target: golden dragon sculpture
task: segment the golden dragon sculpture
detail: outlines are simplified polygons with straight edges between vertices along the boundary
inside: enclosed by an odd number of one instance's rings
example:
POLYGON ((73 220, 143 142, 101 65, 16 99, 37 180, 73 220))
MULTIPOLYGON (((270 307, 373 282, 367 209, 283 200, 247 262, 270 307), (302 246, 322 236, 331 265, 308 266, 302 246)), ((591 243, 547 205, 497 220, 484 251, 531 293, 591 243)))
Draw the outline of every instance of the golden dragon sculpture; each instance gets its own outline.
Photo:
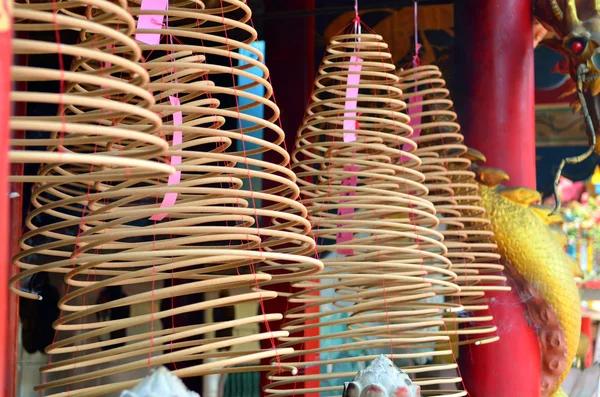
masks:
MULTIPOLYGON (((542 360, 542 373, 541 396, 546 397, 559 397, 567 395, 559 388, 569 371, 576 354, 580 338, 581 311, 579 293, 573 276, 580 276, 580 271, 577 265, 564 251, 564 240, 561 234, 550 226, 562 221, 559 216, 549 216, 550 209, 533 205, 541 200, 541 195, 535 190, 524 188, 506 188, 500 184, 509 178, 506 173, 498 169, 479 166, 474 166, 486 215, 490 219, 495 236, 495 240, 507 270, 507 274, 515 285, 526 306, 528 319, 537 332, 542 360)), ((483 160, 483 156, 472 156, 483 160)))

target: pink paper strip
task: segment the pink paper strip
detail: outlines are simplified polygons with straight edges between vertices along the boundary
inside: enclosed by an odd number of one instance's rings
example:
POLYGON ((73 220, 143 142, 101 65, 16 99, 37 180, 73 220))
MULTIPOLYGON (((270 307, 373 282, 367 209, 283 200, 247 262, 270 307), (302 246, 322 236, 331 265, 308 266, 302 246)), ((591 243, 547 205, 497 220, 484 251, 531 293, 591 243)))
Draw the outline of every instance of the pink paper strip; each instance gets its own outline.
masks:
MULTIPOLYGON (((137 29, 161 29, 163 25, 164 15, 140 15, 137 24, 137 29)), ((168 8, 168 0, 142 0, 141 6, 141 10, 148 11, 146 10, 163 11, 168 8)), ((160 42, 160 34, 154 33, 137 33, 134 38, 141 42, 151 45, 158 45, 160 42)))
MULTIPOLYGON (((355 74, 349 74, 347 84, 358 87, 349 87, 346 91, 346 98, 352 98, 350 99, 358 98, 359 91, 358 86, 360 82, 360 72, 362 69, 362 64, 352 65, 348 68, 350 72, 355 72, 355 74)), ((355 111, 357 107, 357 101, 345 101, 345 109, 344 118, 354 118, 358 115, 355 111)), ((356 120, 351 120, 345 119, 343 123, 343 130, 357 130, 357 124, 356 120)), ((356 133, 349 133, 345 132, 343 135, 344 142, 352 142, 356 141, 357 137, 356 133)), ((353 55, 350 59, 350 63, 360 63, 364 60, 353 55)))
MULTIPOLYGON (((409 99, 409 104, 412 104, 416 102, 421 102, 421 106, 410 107, 408 110, 408 114, 411 118, 410 125, 414 127, 420 125, 422 121, 422 116, 413 117, 413 115, 418 114, 423 112, 423 106, 422 104, 423 100, 423 96, 416 96, 409 99)), ((419 137, 421 132, 421 128, 416 128, 418 129, 414 129, 414 133, 413 133, 412 137, 419 137)))
MULTIPOLYGON (((354 99, 358 98, 359 90, 358 86, 360 82, 360 72, 363 66, 360 64, 363 60, 353 55, 350 60, 351 63, 360 63, 357 65, 351 65, 349 68, 349 73, 347 84, 354 87, 350 87, 346 89, 346 99, 354 99)), ((346 119, 348 118, 357 118, 357 101, 350 101, 346 100, 343 127, 344 131, 352 130, 356 131, 359 125, 355 119, 346 119)), ((342 232, 337 234, 337 244, 345 243, 352 240, 355 235, 351 232, 342 232)), ((353 176, 342 180, 342 185, 354 187, 357 186, 358 176, 353 176)), ((344 132, 342 137, 345 143, 357 141, 357 133, 344 132)), ((346 216, 354 213, 354 208, 340 208, 338 211, 338 216, 346 216)), ((353 255, 354 251, 352 248, 343 248, 336 250, 339 255, 353 255)), ((346 165, 343 171, 350 172, 358 172, 360 168, 354 165, 346 165)), ((352 191, 342 194, 342 196, 355 196, 357 192, 352 191)), ((341 203, 348 202, 343 200, 341 203)), ((340 228, 345 225, 339 225, 340 228)))
MULTIPOLYGON (((340 244, 345 243, 352 240, 355 235, 351 232, 340 232, 337 236, 337 243, 340 244)), ((354 187, 357 186, 358 176, 356 175, 342 180, 342 186, 350 186, 354 187)), ((354 208, 351 207, 347 208, 342 208, 338 209, 338 216, 343 216, 348 215, 354 213, 354 208)), ((351 248, 341 248, 337 250, 337 254, 344 255, 353 255, 355 251, 351 248)), ((357 172, 360 170, 358 166, 354 165, 344 165, 344 171, 349 172, 357 172)), ((356 191, 352 191, 341 194, 345 196, 351 197, 356 195, 356 191)), ((341 200, 342 204, 349 201, 347 200, 341 200)), ((343 227, 347 225, 338 225, 338 227, 343 227)))
MULTIPOLYGON (((423 112, 423 108, 422 104, 418 106, 408 108, 408 114, 411 118, 409 124, 409 125, 413 127, 414 131, 411 137, 413 139, 419 137, 421 133, 421 128, 414 128, 422 123, 422 116, 413 117, 413 115, 418 114, 423 112)), ((411 104, 419 102, 423 103, 423 96, 414 96, 409 99, 409 104, 411 104)), ((400 163, 403 163, 411 160, 410 158, 405 156, 401 156, 400 163)), ((410 150, 411 146, 405 143, 401 149, 406 151, 410 150)))
MULTIPOLYGON (((110 44, 106 46, 106 51, 112 54, 114 51, 115 45, 114 44, 110 44)), ((112 63, 110 62, 105 62, 104 64, 104 68, 110 68, 112 65, 112 63)))
MULTIPOLYGON (((166 193, 160 206, 160 208, 166 208, 174 205, 179 194, 170 192, 166 193)), ((169 176, 168 181, 168 186, 176 185, 181 182, 181 171, 177 171, 176 173, 169 176)), ((183 139, 182 132, 178 130, 173 133, 173 137, 172 146, 180 145, 183 139)), ((177 111, 172 115, 173 119, 173 125, 177 126, 182 124, 182 111, 177 111)), ((165 213, 159 213, 152 216, 149 220, 159 221, 164 219, 169 214, 165 213)), ((182 156, 171 156, 170 163, 174 166, 181 164, 182 160, 182 156)), ((172 106, 180 106, 180 102, 178 98, 173 96, 169 96, 169 99, 172 106)))

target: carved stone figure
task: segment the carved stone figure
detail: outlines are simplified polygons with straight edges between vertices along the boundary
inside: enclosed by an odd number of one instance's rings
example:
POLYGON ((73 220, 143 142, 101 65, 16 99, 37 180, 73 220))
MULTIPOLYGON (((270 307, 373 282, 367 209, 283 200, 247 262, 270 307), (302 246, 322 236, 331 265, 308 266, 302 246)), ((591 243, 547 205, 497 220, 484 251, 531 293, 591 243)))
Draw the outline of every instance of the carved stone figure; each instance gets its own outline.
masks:
POLYGON ((145 378, 136 386, 130 390, 123 391, 120 397, 200 397, 197 393, 189 391, 178 377, 174 375, 165 367, 159 367, 153 371, 150 375, 145 378))
POLYGON ((344 389, 343 397, 421 397, 420 386, 413 383, 407 374, 394 365, 392 361, 384 355, 381 355, 366 368, 360 371, 351 382, 346 383, 344 389))

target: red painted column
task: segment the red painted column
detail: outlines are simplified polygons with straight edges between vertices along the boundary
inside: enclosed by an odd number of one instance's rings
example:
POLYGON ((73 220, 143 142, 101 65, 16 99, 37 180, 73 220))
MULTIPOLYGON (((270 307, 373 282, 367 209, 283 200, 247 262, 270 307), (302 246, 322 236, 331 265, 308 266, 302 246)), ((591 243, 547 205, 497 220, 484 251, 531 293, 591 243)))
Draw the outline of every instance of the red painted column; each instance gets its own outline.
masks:
MULTIPOLYGON (((264 23, 266 44, 266 58, 275 92, 276 101, 281 111, 281 120, 286 136, 287 149, 291 152, 295 141, 296 133, 302 122, 307 104, 313 87, 315 75, 315 21, 314 16, 298 16, 294 17, 282 17, 274 19, 266 19, 264 23)), ((265 13, 280 13, 315 9, 315 0, 265 0, 265 13)))
MULTIPOLYGON (((305 109, 313 86, 315 73, 314 69, 315 61, 315 25, 314 16, 301 16, 291 17, 281 16, 275 19, 264 19, 264 34, 263 38, 266 42, 266 63, 271 73, 271 78, 276 98, 276 102, 280 109, 282 126, 286 134, 286 145, 289 152, 293 150, 296 133, 303 120, 305 109)), ((315 8, 315 0, 265 0, 265 14, 310 10, 315 8)), ((284 295, 274 299, 265 301, 264 305, 266 313, 283 313, 295 306, 288 304, 284 295)), ((319 387, 319 381, 291 384, 290 389, 298 390, 306 388, 319 387)), ((275 290, 287 295, 291 290, 289 283, 272 286, 268 286, 270 290, 275 290)), ((301 375, 311 375, 319 373, 319 367, 315 366, 302 371, 301 375)), ((304 344, 305 349, 318 348, 319 342, 315 341, 304 344)), ((306 337, 318 335, 318 327, 304 332, 306 337)), ((302 393, 298 391, 293 396, 312 397, 318 397, 318 394, 302 393)), ((271 348, 271 341, 264 341, 261 347, 265 349, 271 348)), ((271 330, 279 329, 282 323, 271 323, 271 330)), ((261 388, 268 384, 265 374, 261 378, 261 388)), ((262 188, 268 188, 268 180, 262 188)), ((268 364, 270 360, 265 360, 262 364, 268 364)), ((267 152, 264 160, 269 160, 267 152)), ((313 311, 318 311, 319 307, 315 307, 313 311)), ((264 325, 260 331, 266 331, 264 325)))
MULTIPOLYGON (((12 259, 20 250, 19 241, 22 234, 23 216, 23 193, 24 183, 11 182, 9 185, 9 192, 18 195, 9 200, 9 239, 10 277, 16 276, 18 268, 12 264, 12 259)), ((18 339, 19 323, 19 297, 15 294, 9 293, 9 312, 11 313, 7 327, 10 334, 8 338, 8 355, 13 358, 12 364, 9 370, 8 396, 16 396, 17 389, 17 385, 19 349, 18 339)), ((14 116, 25 116, 27 113, 27 107, 25 102, 13 103, 11 111, 14 116)), ((10 175, 23 175, 24 171, 24 164, 20 163, 12 163, 10 166, 10 175)), ((18 55, 13 57, 13 65, 24 66, 28 65, 28 55, 18 55)), ((23 92, 27 90, 27 82, 14 82, 12 86, 14 91, 23 92)), ((12 130, 10 135, 14 138, 19 139, 25 138, 25 130, 12 130)), ((23 32, 18 32, 14 35, 19 38, 27 38, 28 34, 23 32)), ((24 150, 24 147, 12 147, 13 150, 24 150)))
POLYGON ((590 348, 588 352, 585 356, 584 367, 587 368, 593 365, 594 347, 594 337, 592 329, 592 318, 585 316, 582 319, 581 330, 581 334, 586 336, 590 342, 590 348))
MULTIPOLYGON (((459 364, 464 383, 469 393, 469 397, 541 397, 541 359, 538 340, 535 330, 530 327, 524 313, 525 309, 519 296, 514 292, 492 292, 485 295, 490 300, 489 307, 495 320, 484 325, 495 324, 498 328, 499 341, 489 344, 477 346, 473 344, 462 345, 459 351, 459 364)), ((477 315, 490 315, 486 312, 477 315)))
POLYGON ((0 255, 0 322, 4 325, 0 327, 0 385, 2 389, 2 395, 10 396, 11 387, 14 383, 13 375, 13 368, 16 364, 10 350, 12 329, 8 326, 10 317, 18 314, 9 312, 9 292, 7 287, 9 275, 11 270, 9 248, 9 183, 8 179, 9 173, 8 155, 10 134, 9 121, 11 108, 10 101, 11 81, 10 77, 12 50, 11 51, 12 25, 10 11, 12 4, 12 0, 0 0, 0 77, 0 126, 0 255))
POLYGON ((489 166, 502 168, 511 176, 509 185, 536 188, 534 61, 533 44, 532 5, 531 0, 460 0, 455 3, 456 61, 456 86, 453 95, 456 101, 456 108, 467 145, 479 150, 487 156, 489 166))
MULTIPOLYGON (((456 81, 453 96, 456 101, 456 108, 467 144, 485 154, 488 160, 487 165, 504 169, 512 178, 508 185, 536 188, 535 153, 535 115, 532 6, 531 0, 460 0, 455 3, 456 61, 456 81)), ((486 296, 491 299, 490 310, 499 329, 500 342, 481 346, 466 345, 461 349, 459 361, 464 381, 471 397, 504 397, 509 396, 540 397, 541 366, 538 341, 534 330, 529 326, 525 316, 525 308, 514 289, 512 293, 493 293, 486 296)))

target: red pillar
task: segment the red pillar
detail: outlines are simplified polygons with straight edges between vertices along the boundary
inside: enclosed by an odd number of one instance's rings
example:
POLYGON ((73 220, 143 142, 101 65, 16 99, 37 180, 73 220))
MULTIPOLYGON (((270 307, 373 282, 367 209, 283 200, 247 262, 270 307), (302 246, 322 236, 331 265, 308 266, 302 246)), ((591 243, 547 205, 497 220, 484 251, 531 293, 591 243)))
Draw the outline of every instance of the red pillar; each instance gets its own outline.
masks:
POLYGON ((586 336, 590 342, 590 348, 588 352, 585 357, 584 363, 584 367, 587 368, 593 365, 594 351, 593 352, 594 342, 594 337, 592 329, 592 318, 585 316, 582 319, 581 330, 581 334, 586 336))
MULTIPOLYGON (((494 319, 491 323, 497 326, 500 340, 494 343, 478 346, 470 344, 461 347, 459 353, 459 364, 464 382, 470 397, 541 397, 541 359, 536 331, 530 327, 524 313, 525 309, 520 298, 516 293, 492 292, 485 295, 490 300, 489 307, 494 319)), ((488 312, 479 314, 488 315, 488 312)))
MULTIPOLYGON (((315 25, 314 16, 303 16, 287 17, 282 15, 274 19, 268 18, 264 20, 264 39, 266 43, 266 64, 270 71, 277 104, 281 111, 281 118, 282 126, 286 134, 286 145, 289 152, 293 151, 296 133, 303 120, 305 109, 313 86, 315 74, 315 25)), ((265 14, 310 10, 315 8, 315 0, 265 0, 265 14)), ((284 313, 287 309, 291 309, 295 305, 288 305, 286 297, 282 296, 275 299, 265 301, 264 305, 266 313, 284 313)), ((318 387, 320 382, 312 382, 298 383, 288 388, 297 390, 305 388, 318 387)), ((290 284, 280 284, 268 288, 286 294, 290 292, 290 284)), ((310 367, 302 374, 309 375, 319 373, 319 367, 310 367)), ((318 328, 305 331, 305 337, 318 335, 318 328)), ((304 344, 305 349, 315 348, 319 347, 319 341, 304 344)), ((318 393, 314 394, 307 394, 297 392, 295 396, 310 397, 318 397, 318 393)), ((271 348, 271 341, 264 341, 261 347, 266 349, 271 348)), ((271 323, 271 330, 279 329, 282 323, 271 323)), ((261 378, 261 388, 268 384, 265 374, 261 378)), ((266 180, 264 189, 269 187, 266 180)), ((265 360, 262 364, 266 364, 271 360, 265 360)), ((319 311, 318 307, 314 307, 314 311, 319 311)), ((265 160, 269 160, 267 152, 265 160)), ((261 330, 265 332, 264 325, 261 330)))
MULTIPOLYGON (((18 340, 19 314, 19 299, 16 294, 8 293, 8 299, 9 315, 7 325, 7 354, 9 366, 7 370, 8 377, 7 386, 8 391, 6 396, 16 396, 17 389, 17 385, 19 350, 18 340)), ((16 276, 18 269, 12 263, 12 257, 20 251, 19 240, 22 233, 23 183, 13 183, 9 185, 9 191, 17 194, 20 196, 10 199, 9 207, 10 220, 9 229, 9 256, 7 264, 10 277, 16 276)), ((10 164, 11 175, 22 175, 24 170, 23 164, 10 164)))
POLYGON ((0 254, 0 322, 4 325, 0 327, 0 383, 3 395, 15 395, 10 393, 14 381, 10 376, 14 376, 13 369, 16 365, 10 351, 12 330, 9 326, 10 322, 10 316, 17 316, 17 313, 10 313, 9 306, 8 278, 11 271, 9 248, 9 184, 8 180, 9 172, 8 154, 10 134, 9 123, 11 104, 10 100, 11 82, 10 76, 12 51, 11 47, 12 31, 10 9, 12 0, 0 0, 0 77, 0 127, 0 254))
MULTIPOLYGON (((455 3, 456 61, 456 86, 453 94, 456 101, 456 108, 468 145, 483 152, 488 160, 487 165, 498 167, 506 171, 511 177, 509 185, 536 188, 535 153, 535 116, 532 5, 531 0, 460 0, 455 3)), ((490 305, 490 310, 499 329, 500 342, 482 346, 465 346, 460 353, 460 363, 463 377, 471 397, 503 397, 508 396, 539 397, 541 369, 539 347, 534 330, 528 326, 525 316, 525 309, 514 290, 510 293, 488 294, 488 298, 494 298, 490 305)))
MULTIPOLYGON (((12 264, 12 259, 20 250, 19 240, 22 234, 23 218, 23 195, 24 183, 10 182, 8 191, 17 195, 9 200, 9 252, 10 278, 14 277, 18 272, 18 268, 12 264)), ((9 333, 8 339, 7 354, 12 360, 8 373, 9 379, 7 396, 17 396, 17 385, 19 350, 19 299, 16 294, 9 293, 8 299, 9 313, 9 321, 6 326, 9 333)), ((11 104, 11 114, 18 117, 27 115, 27 105, 24 101, 11 104)), ((15 66, 27 66, 30 58, 25 54, 13 55, 12 61, 15 66)), ((24 175, 24 163, 11 163, 10 168, 10 175, 24 175)), ((13 91, 22 92, 27 91, 27 82, 19 81, 11 84, 13 91)), ((17 139, 25 139, 25 130, 11 130, 10 137, 17 139)), ((15 37, 21 39, 29 39, 29 32, 13 32, 15 37)), ((11 147, 12 150, 24 150, 24 147, 11 147)))
POLYGON ((456 89, 454 93, 457 111, 467 145, 479 150, 487 156, 489 166, 502 168, 511 176, 510 186, 536 187, 534 60, 533 45, 532 5, 531 0, 460 0, 455 3, 456 61, 456 89))
MULTIPOLYGON (((315 16, 304 16, 268 18, 264 21, 264 26, 266 45, 266 62, 270 71, 276 97, 276 102, 281 111, 281 121, 285 132, 288 151, 292 151, 295 141, 296 133, 302 122, 307 104, 313 87, 315 75, 315 16)), ((265 14, 290 12, 315 9, 315 0, 265 0, 265 14)))

